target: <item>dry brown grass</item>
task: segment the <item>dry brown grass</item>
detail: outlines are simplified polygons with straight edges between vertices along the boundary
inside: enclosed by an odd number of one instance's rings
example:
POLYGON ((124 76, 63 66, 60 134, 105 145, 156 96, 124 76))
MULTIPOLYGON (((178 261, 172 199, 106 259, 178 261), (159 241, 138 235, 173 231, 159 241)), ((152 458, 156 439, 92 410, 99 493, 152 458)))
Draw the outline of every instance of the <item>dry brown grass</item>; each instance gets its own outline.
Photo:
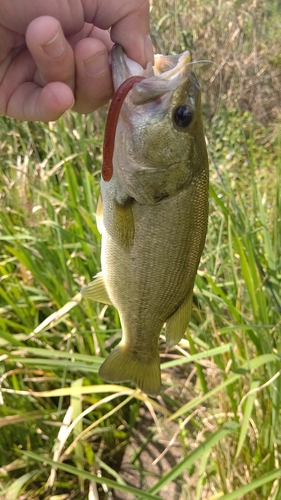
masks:
POLYGON ((280 48, 281 34, 280 17, 275 15, 278 8, 277 2, 265 0, 246 1, 241 0, 221 1, 222 0, 203 2, 199 0, 162 0, 161 2, 151 1, 152 30, 156 50, 164 53, 179 52, 187 48, 191 50, 194 61, 199 60, 209 60, 216 64, 205 65, 200 70, 200 78, 208 105, 208 111, 211 116, 216 110, 219 99, 227 108, 232 107, 253 112, 255 118, 263 123, 267 123, 278 118, 281 110, 281 63, 280 48))

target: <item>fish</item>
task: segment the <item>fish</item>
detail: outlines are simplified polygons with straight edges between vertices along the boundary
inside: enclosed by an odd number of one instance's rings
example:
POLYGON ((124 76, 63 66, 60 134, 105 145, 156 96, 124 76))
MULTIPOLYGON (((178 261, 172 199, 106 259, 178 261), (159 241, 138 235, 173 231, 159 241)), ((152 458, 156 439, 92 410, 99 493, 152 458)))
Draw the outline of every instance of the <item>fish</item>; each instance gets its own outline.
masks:
POLYGON ((99 376, 105 381, 115 383, 130 381, 150 396, 157 396, 161 390, 161 375, 158 343, 160 334, 165 324, 166 345, 170 347, 179 343, 186 331, 191 317, 194 283, 200 259, 205 243, 208 220, 208 187, 209 183, 208 158, 202 119, 200 86, 192 68, 190 53, 186 51, 178 55, 155 55, 155 65, 150 64, 144 69, 136 62, 128 58, 120 45, 114 45, 111 56, 112 73, 115 91, 111 106, 118 106, 118 112, 108 113, 107 132, 104 144, 104 163, 102 168, 101 193, 97 209, 97 224, 102 237, 101 254, 101 270, 81 292, 84 297, 112 305, 118 310, 122 329, 121 342, 112 350, 99 369, 99 376))

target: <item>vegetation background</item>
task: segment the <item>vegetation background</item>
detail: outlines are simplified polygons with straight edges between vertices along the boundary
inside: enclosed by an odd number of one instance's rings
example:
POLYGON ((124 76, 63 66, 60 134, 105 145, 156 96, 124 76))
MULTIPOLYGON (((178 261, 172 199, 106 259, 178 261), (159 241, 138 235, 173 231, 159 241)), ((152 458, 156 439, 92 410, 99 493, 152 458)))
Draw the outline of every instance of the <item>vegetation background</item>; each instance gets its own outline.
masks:
POLYGON ((0 117, 0 497, 6 500, 127 499, 281 500, 281 424, 280 420, 281 362, 281 197, 280 193, 281 169, 280 115, 281 107, 281 0, 153 0, 151 4, 152 34, 156 52, 177 53, 190 48, 194 60, 208 60, 213 63, 194 66, 202 84, 204 103, 203 108, 211 171, 209 231, 195 286, 198 305, 194 307, 190 328, 180 346, 168 351, 161 337, 163 391, 157 399, 151 399, 128 385, 118 386, 103 383, 96 374, 101 362, 120 337, 120 325, 117 313, 113 308, 81 300, 80 290, 100 268, 100 237, 96 228, 94 215, 99 189, 102 141, 106 108, 87 117, 69 113, 56 123, 21 123, 0 117), (122 470, 125 456, 127 475, 122 470), (150 457, 151 445, 156 455, 150 457))

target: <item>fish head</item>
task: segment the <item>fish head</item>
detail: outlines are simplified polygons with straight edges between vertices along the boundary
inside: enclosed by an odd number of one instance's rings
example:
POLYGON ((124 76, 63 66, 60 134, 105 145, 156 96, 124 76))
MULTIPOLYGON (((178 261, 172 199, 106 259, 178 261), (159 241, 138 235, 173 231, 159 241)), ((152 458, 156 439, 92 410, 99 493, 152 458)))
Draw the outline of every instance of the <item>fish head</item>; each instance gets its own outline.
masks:
POLYGON ((166 56, 162 55, 155 55, 155 64, 153 68, 150 62, 145 70, 138 64, 127 57, 121 47, 116 44, 112 53, 112 70, 115 89, 132 76, 142 76, 143 80, 135 84, 122 105, 116 132, 113 162, 113 170, 118 183, 126 193, 140 203, 154 204, 168 197, 174 196, 181 190, 189 186, 204 171, 207 176, 208 164, 201 112, 201 99, 200 86, 190 63, 190 52, 186 51, 179 55, 166 56))

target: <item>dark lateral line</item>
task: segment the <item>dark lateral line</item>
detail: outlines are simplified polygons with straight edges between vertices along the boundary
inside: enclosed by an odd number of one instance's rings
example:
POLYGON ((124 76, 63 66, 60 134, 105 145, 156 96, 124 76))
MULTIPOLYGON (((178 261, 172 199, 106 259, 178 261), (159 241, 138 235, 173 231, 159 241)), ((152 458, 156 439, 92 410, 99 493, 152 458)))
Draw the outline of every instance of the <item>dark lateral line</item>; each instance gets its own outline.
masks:
POLYGON ((113 164, 112 164, 114 148, 115 137, 117 124, 121 108, 126 97, 128 93, 131 89, 135 83, 142 81, 145 77, 137 76, 132 76, 123 82, 116 91, 113 97, 109 110, 106 123, 103 147, 103 153, 102 176, 104 180, 108 182, 111 178, 113 174, 113 164))

